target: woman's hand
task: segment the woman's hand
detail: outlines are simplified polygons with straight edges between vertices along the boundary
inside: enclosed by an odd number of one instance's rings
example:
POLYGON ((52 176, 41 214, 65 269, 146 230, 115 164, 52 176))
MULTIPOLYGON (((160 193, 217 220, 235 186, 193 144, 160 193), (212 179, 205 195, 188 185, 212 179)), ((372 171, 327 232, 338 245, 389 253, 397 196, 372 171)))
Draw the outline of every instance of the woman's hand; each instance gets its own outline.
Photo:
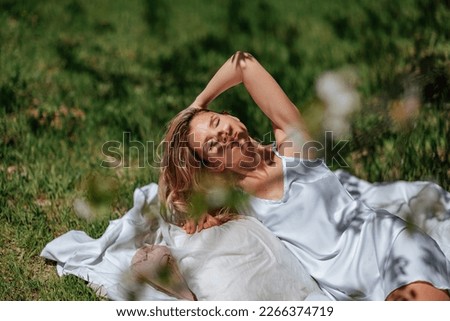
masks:
POLYGON ((247 61, 253 59, 253 56, 246 52, 238 51, 232 55, 216 73, 212 78, 203 91, 197 96, 195 100, 189 107, 205 108, 218 96, 223 92, 232 87, 242 82, 242 69, 246 68, 247 61))
POLYGON ((241 51, 237 51, 236 53, 232 55, 230 59, 232 63, 234 63, 236 66, 239 65, 239 67, 244 68, 246 67, 246 61, 247 59, 251 59, 254 57, 249 53, 241 51))
POLYGON ((243 52, 238 51, 222 65, 208 83, 204 89, 196 98, 191 106, 197 106, 201 108, 205 108, 219 95, 230 88, 242 82, 242 72, 241 70, 244 63, 245 66, 245 59, 251 57, 251 55, 243 52))
POLYGON ((221 225, 221 221, 213 216, 207 213, 201 216, 197 221, 193 219, 189 219, 185 221, 187 222, 183 225, 183 228, 187 234, 192 234, 196 232, 196 231, 199 232, 203 230, 214 226, 218 226, 221 225))

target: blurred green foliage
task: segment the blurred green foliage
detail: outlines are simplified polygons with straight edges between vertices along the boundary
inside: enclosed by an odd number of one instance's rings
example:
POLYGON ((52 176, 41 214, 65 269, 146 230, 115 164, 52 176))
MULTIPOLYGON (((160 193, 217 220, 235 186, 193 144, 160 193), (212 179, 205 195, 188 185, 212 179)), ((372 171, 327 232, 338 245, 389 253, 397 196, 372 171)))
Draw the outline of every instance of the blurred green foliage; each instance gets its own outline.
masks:
MULTIPOLYGON (((130 154, 137 160, 128 166, 103 168, 99 165, 106 158, 101 148, 106 141, 121 141, 121 151, 127 150, 127 142, 123 142, 123 132, 129 132, 132 141, 159 141, 167 121, 193 100, 221 64, 237 50, 249 51, 266 67, 308 119, 316 119, 322 107, 315 94, 315 80, 325 71, 352 68, 358 75, 357 87, 362 99, 362 108, 352 121, 352 137, 342 154, 350 166, 347 170, 372 181, 428 179, 434 181, 449 189, 450 96, 450 7, 449 2, 436 0, 322 1, 155 0, 50 0, 46 1, 0 0, 0 242, 1 254, 0 300, 93 299, 92 293, 73 285, 74 281, 59 282, 52 267, 36 258, 44 245, 55 237, 71 229, 83 229, 94 237, 100 236, 110 219, 117 218, 131 206, 133 188, 157 180, 158 171, 150 166, 140 167, 136 148, 130 154), (111 215, 95 222, 89 222, 75 217, 72 206, 74 199, 83 196, 95 202, 107 201, 111 215), (421 99, 420 114, 399 127, 390 110, 413 88, 421 99), (102 177, 109 183, 113 177, 115 185, 113 194, 101 187, 102 177)), ((217 110, 229 110, 242 119, 256 138, 267 140, 270 125, 243 88, 239 87, 220 96, 211 107, 217 110)), ((149 157, 156 157, 151 149, 149 157)))

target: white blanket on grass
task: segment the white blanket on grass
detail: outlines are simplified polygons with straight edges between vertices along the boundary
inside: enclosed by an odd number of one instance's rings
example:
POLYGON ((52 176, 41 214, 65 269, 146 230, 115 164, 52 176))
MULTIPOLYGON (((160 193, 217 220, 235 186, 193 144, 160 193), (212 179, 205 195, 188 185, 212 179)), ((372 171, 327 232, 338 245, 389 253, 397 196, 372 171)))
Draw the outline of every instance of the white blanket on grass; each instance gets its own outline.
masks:
MULTIPOLYGON (((230 222, 189 236, 180 229, 147 217, 158 217, 159 209, 157 197, 158 186, 153 183, 134 190, 134 206, 121 218, 113 220, 100 238, 94 239, 81 231, 70 231, 48 243, 40 255, 57 263, 57 271, 60 276, 70 274, 75 275, 83 279, 100 294, 112 300, 127 300, 133 297, 142 300, 176 300, 175 298, 159 291, 146 284, 136 283, 129 275, 131 260, 137 250, 144 244, 163 244, 168 246, 177 260, 189 286, 200 300, 322 300, 326 299, 298 261, 294 262, 292 256, 270 232, 252 217, 230 222)), ((351 194, 375 208, 383 208, 405 219, 412 220, 435 239, 446 255, 450 258, 450 194, 437 185, 429 182, 408 182, 400 181, 391 183, 371 184, 343 171, 335 171, 336 175, 351 194)))

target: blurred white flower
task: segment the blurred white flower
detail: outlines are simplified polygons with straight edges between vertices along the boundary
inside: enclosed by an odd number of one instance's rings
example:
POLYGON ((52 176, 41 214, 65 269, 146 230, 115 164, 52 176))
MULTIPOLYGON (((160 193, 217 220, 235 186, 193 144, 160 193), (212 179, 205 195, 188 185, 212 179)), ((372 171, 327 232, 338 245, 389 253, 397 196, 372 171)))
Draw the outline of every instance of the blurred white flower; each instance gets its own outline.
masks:
POLYGON ((416 223, 422 227, 425 220, 429 218, 436 218, 441 220, 445 218, 446 212, 445 206, 441 200, 441 194, 439 190, 434 186, 430 184, 423 189, 415 198, 411 200, 410 204, 411 210, 416 219, 416 223))
MULTIPOLYGON (((292 146, 295 146, 299 148, 302 148, 302 152, 304 151, 303 149, 309 147, 305 144, 310 144, 314 142, 310 141, 306 141, 305 138, 306 137, 304 133, 296 127, 293 126, 288 128, 286 133, 288 138, 288 139, 285 140, 293 145, 292 146)), ((291 147, 290 146, 286 146, 289 147, 291 147)))
POLYGON ((210 189, 206 194, 206 201, 209 206, 213 208, 217 208, 225 206, 227 202, 228 198, 229 192, 225 186, 222 186, 218 185, 220 186, 215 186, 210 189))
POLYGON ((130 301, 138 301, 143 300, 143 293, 145 285, 144 281, 138 278, 136 274, 131 270, 124 271, 121 278, 120 286, 120 290, 125 297, 130 301))
POLYGON ((78 217, 86 220, 90 220, 94 218, 95 216, 93 211, 91 207, 87 201, 83 199, 79 198, 74 199, 73 207, 75 212, 78 217))
POLYGON ((350 129, 349 116, 360 107, 360 96, 353 86, 351 81, 347 80, 344 76, 336 72, 326 72, 317 80, 316 87, 317 96, 321 99, 325 106, 323 126, 325 131, 332 131, 335 137, 340 138, 348 137, 350 129))

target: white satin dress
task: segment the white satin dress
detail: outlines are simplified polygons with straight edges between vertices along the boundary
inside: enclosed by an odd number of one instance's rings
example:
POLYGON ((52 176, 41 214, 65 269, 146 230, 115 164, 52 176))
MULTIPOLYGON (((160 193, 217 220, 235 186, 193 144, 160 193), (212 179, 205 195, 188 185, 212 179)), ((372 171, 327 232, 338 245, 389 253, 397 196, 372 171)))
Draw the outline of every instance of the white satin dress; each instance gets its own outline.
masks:
POLYGON ((274 233, 298 259, 317 282, 326 295, 335 300, 384 300, 394 289, 415 281, 423 281, 431 283, 438 288, 450 290, 450 262, 433 239, 418 229, 407 228, 406 222, 384 210, 373 210, 351 196, 342 185, 336 176, 321 160, 309 161, 283 156, 276 153, 282 159, 284 178, 284 194, 281 200, 268 200, 250 196, 249 202, 239 210, 242 214, 254 216, 274 233))

